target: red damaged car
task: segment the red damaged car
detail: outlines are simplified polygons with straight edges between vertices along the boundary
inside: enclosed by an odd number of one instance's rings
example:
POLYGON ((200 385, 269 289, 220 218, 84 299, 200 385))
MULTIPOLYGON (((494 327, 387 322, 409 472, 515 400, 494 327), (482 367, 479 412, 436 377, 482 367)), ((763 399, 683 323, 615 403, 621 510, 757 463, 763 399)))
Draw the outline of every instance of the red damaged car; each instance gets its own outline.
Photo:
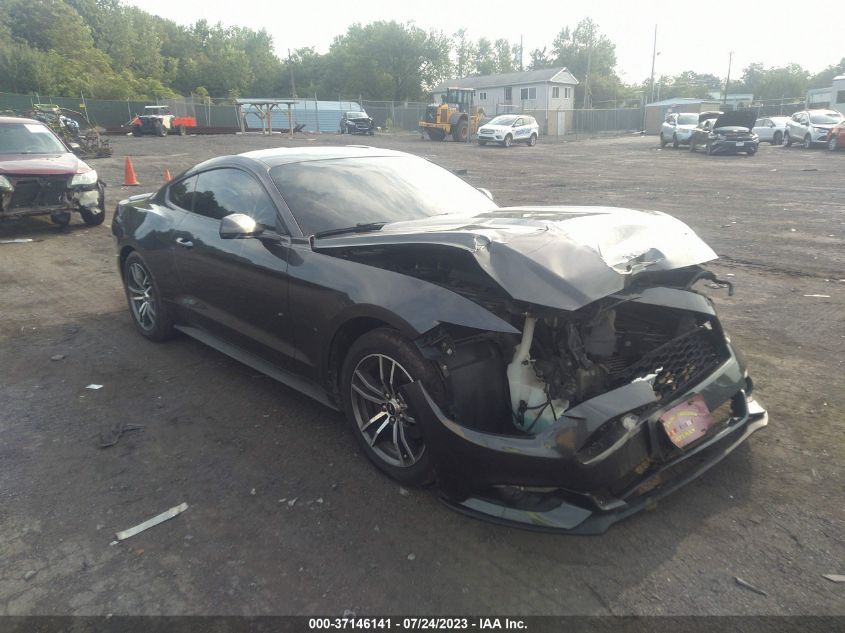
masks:
POLYGON ((36 120, 12 117, 0 117, 0 221, 35 215, 49 215, 53 222, 62 226, 69 224, 72 212, 78 212, 87 226, 101 225, 105 217, 104 184, 99 178, 97 172, 80 159, 44 124, 36 120))

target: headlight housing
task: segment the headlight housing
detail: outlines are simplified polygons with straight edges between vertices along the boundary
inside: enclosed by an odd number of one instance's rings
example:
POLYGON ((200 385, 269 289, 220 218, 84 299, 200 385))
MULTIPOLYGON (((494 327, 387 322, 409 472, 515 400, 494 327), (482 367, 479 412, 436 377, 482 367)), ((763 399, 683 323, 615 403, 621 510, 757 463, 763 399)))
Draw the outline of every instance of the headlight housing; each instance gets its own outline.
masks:
POLYGON ((77 174, 72 177, 70 184, 71 187, 93 185, 97 183, 98 177, 96 170, 91 169, 89 171, 77 174))
POLYGON ((0 191, 13 191, 14 188, 11 182, 6 176, 0 175, 0 191))

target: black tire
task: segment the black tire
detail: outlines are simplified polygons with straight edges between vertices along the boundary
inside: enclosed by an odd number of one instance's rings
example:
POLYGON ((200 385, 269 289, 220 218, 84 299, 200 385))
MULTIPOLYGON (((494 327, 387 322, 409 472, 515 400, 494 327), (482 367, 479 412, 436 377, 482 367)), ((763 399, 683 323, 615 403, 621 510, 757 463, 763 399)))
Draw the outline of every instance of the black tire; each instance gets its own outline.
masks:
POLYGON ((133 126, 132 133, 134 137, 141 137, 143 134, 141 126, 133 126))
POLYGON ((486 146, 487 142, 488 141, 483 140, 479 140, 478 143, 481 146, 486 146))
POLYGON ((752 156, 756 154, 758 148, 751 146, 746 149, 746 153, 748 156, 752 156))
POLYGON ((187 130, 185 126, 184 125, 180 125, 178 126, 177 127, 177 131, 179 136, 186 136, 187 134, 187 130))
POLYGON ((787 130, 784 135, 783 145, 787 148, 790 148, 792 144, 792 140, 791 136, 787 130))
POLYGON ((679 142, 676 134, 673 134, 672 140, 672 144, 674 149, 678 149, 679 145, 679 142))
POLYGON ((528 146, 532 147, 536 146, 537 140, 537 136, 536 134, 532 134, 528 140, 527 142, 528 146))
POLYGON ((407 406, 396 387, 418 380, 422 382, 434 401, 442 404, 445 399, 445 389, 441 375, 434 364, 424 358, 416 347, 393 329, 379 328, 366 333, 354 342, 344 360, 341 375, 341 391, 342 407, 355 437, 367 457, 383 472, 403 484, 416 486, 431 483, 434 477, 432 456, 425 443, 416 413, 407 406), (380 383, 378 375, 384 376, 380 383))
POLYGON ((691 137, 689 143, 689 151, 695 153, 696 151, 696 145, 694 137, 691 137))
POLYGON ((162 122, 157 120, 154 125, 155 131, 157 136, 162 137, 167 136, 167 131, 162 122))
POLYGON ((340 128, 340 133, 341 135, 345 134, 345 131, 343 127, 340 128))
POLYGON ((837 135, 831 134, 827 144, 829 151, 837 151, 838 147, 838 140, 837 135))
POLYGON ((173 320, 167 306, 163 303, 158 285, 143 258, 137 252, 133 252, 127 257, 123 267, 123 280, 125 292, 130 313, 133 323, 142 336, 154 342, 160 342, 170 338, 174 335, 173 320), (152 318, 145 318, 144 314, 149 315, 149 311, 143 313, 141 307, 142 303, 152 304, 152 318), (139 291, 145 291, 147 300, 145 302, 138 299, 139 291), (138 273, 138 269, 142 270, 149 281, 149 285, 142 281, 143 277, 138 273))
POLYGON ((705 147, 705 151, 708 156, 712 155, 712 145, 710 141, 708 141, 705 147))
POLYGON ((432 141, 443 141, 445 138, 445 132, 438 128, 433 129, 429 129, 427 132, 429 137, 432 141))
POLYGON ((812 147, 812 138, 810 134, 808 134, 810 133, 806 134, 803 140, 803 148, 806 149, 811 149, 812 147))
POLYGON ((667 145, 668 141, 666 141, 664 137, 662 132, 660 132, 659 139, 660 143, 660 147, 663 148, 667 145))
POLYGON ((58 212, 50 215, 51 222, 63 228, 69 225, 71 221, 71 212, 58 212))
POLYGON ((513 140, 511 134, 507 134, 505 138, 502 143, 503 147, 508 148, 512 146, 513 142, 513 140))
POLYGON ((458 125, 453 127, 452 133, 452 137, 453 141, 458 142, 466 142, 469 129, 468 123, 466 121, 462 121, 458 123, 458 125))
POLYGON ((783 136, 780 131, 776 131, 773 136, 772 143, 774 145, 780 145, 783 141, 783 136))

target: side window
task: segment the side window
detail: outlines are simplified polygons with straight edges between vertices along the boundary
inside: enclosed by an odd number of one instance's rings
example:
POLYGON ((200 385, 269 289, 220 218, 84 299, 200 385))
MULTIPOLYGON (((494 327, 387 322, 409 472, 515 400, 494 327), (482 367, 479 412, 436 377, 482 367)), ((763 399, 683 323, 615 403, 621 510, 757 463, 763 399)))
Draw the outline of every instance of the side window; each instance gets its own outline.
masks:
POLYGON ((197 176, 193 176, 179 181, 170 186, 169 191, 169 199, 171 203, 178 207, 187 211, 192 211, 193 205, 194 194, 197 180, 197 176))
POLYGON ((279 226, 275 206, 267 193, 257 180, 245 172, 230 168, 222 168, 201 173, 198 177, 193 212, 217 220, 233 213, 243 213, 250 216, 266 228, 277 230, 279 226))
POLYGON ((757 119, 755 122, 754 127, 762 127, 767 125, 767 123, 765 119, 757 119))
POLYGON ((514 126, 515 127, 519 127, 525 125, 525 118, 521 117, 515 121, 514 126))
POLYGON ((559 98, 560 94, 560 88, 558 87, 553 87, 552 90, 552 98, 559 98))

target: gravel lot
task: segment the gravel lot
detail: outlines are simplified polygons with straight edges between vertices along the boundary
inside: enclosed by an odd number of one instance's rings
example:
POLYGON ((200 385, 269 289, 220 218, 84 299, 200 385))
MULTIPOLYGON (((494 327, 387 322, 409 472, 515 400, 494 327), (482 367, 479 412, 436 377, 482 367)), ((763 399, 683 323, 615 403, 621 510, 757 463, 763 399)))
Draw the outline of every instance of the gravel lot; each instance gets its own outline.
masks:
POLYGON ((240 136, 113 138, 114 158, 91 161, 107 182, 108 219, 102 227, 86 228, 78 218, 63 232, 43 218, 0 226, 0 239, 33 238, 33 242, 0 246, 0 614, 327 614, 455 613, 482 614, 845 614, 845 584, 830 583, 821 574, 845 574, 845 415, 845 179, 845 153, 762 146, 757 156, 712 157, 659 147, 655 137, 629 137, 505 149, 423 141, 415 136, 354 139, 330 136, 295 138, 240 136), (513 530, 470 519, 446 509, 425 489, 400 495, 399 486, 378 473, 360 453, 339 415, 186 337, 158 346, 142 340, 133 330, 116 270, 109 224, 119 198, 160 186, 165 167, 174 174, 210 156, 278 145, 357 142, 416 152, 450 169, 466 169, 469 182, 490 188, 500 203, 599 204, 666 210, 690 224, 721 256, 712 268, 736 283, 735 297, 713 289, 725 326, 748 360, 761 398, 770 410, 771 425, 698 481, 599 537, 570 537, 513 530), (178 518, 114 546, 112 535, 184 501, 191 507, 178 518), (118 422, 144 425, 107 450, 97 448, 97 435, 118 422), (125 155, 131 156, 142 187, 121 188, 125 155), (737 576, 768 593, 764 596, 737 585, 737 576))

